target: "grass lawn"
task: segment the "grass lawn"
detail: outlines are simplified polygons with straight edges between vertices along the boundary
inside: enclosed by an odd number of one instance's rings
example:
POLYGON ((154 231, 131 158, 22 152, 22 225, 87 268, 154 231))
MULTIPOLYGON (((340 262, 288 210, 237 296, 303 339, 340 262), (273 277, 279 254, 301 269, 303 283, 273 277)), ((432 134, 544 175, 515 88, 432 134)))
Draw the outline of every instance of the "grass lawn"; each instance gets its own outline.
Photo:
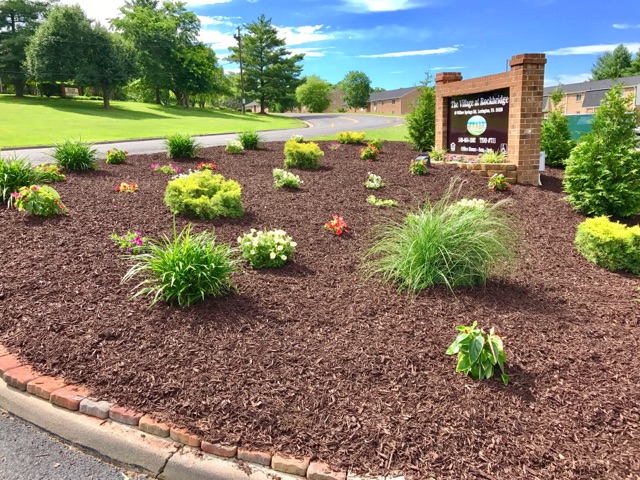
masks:
MULTIPOLYGON (((406 125, 402 125, 396 126, 372 130, 367 130, 367 139, 380 139, 386 141, 407 141, 406 134, 407 136, 407 129, 406 125)), ((337 140, 337 133, 332 135, 324 135, 311 138, 311 140, 337 140)), ((352 130, 358 130, 357 128, 352 130)))
POLYGON ((51 145, 64 139, 81 137, 85 141, 102 141, 160 137, 175 133, 206 134, 239 132, 247 129, 264 130, 303 127, 303 123, 295 119, 271 115, 267 116, 248 113, 244 116, 235 111, 160 106, 152 104, 113 101, 111 110, 104 110, 100 101, 29 97, 19 99, 9 95, 0 95, 0 148, 23 146, 40 146, 51 145))

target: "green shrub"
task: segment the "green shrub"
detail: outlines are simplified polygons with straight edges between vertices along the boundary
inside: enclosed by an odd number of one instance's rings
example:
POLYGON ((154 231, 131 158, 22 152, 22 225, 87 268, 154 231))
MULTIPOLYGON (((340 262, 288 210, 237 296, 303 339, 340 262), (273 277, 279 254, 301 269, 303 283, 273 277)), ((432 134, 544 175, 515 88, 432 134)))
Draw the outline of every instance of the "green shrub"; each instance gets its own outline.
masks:
POLYGON ((366 202, 374 206, 383 207, 398 207, 399 205, 400 204, 396 201, 391 199, 380 199, 378 198, 374 195, 368 195, 366 202))
POLYGON ((244 148, 242 144, 239 140, 235 139, 227 141, 225 148, 226 153, 234 154, 238 154, 243 152, 244 148))
POLYGON ((541 130, 541 141, 540 146, 541 150, 545 152, 545 164, 554 167, 564 167, 568 158, 576 144, 571 135, 568 118, 558 109, 548 113, 547 118, 543 120, 541 130))
POLYGON ((233 250, 226 244, 216 244, 215 236, 209 232, 191 235, 191 225, 188 225, 177 235, 174 222, 173 238, 163 237, 162 241, 150 241, 146 252, 132 255, 130 260, 134 263, 123 278, 122 284, 140 275, 145 279, 135 287, 136 292, 133 296, 153 296, 149 309, 161 300, 181 307, 189 306, 210 296, 215 297, 225 295, 235 289, 230 277, 237 270, 236 263, 233 259, 233 250))
POLYGON ((242 145, 244 149, 249 150, 254 150, 258 148, 261 138, 259 134, 254 130, 246 130, 238 135, 238 139, 242 145))
POLYGON ((479 155, 478 160, 479 163, 491 163, 489 164, 506 163, 507 161, 507 155, 504 153, 494 151, 491 149, 486 149, 483 153, 479 155))
POLYGON ((59 166, 68 170, 78 171, 87 170, 93 170, 97 169, 97 153, 96 149, 92 148, 92 144, 84 143, 80 140, 66 140, 61 143, 55 144, 51 155, 56 161, 59 166))
POLYGON ((410 164, 409 172, 413 175, 426 175, 428 172, 427 160, 423 159, 418 160, 412 160, 410 164))
POLYGON ((496 191, 500 192, 510 190, 511 186, 508 181, 503 174, 495 174, 488 180, 488 187, 490 192, 494 192, 496 191))
POLYGON ((7 201, 11 204, 12 200, 11 193, 17 192, 22 187, 29 186, 37 182, 36 175, 27 159, 14 156, 11 158, 0 158, 0 198, 3 202, 7 201))
POLYGON ((567 199, 577 211, 589 216, 610 215, 624 217, 640 213, 640 152, 635 149, 637 120, 632 104, 632 97, 623 97, 623 86, 617 85, 608 91, 596 113, 592 125, 592 131, 582 137, 582 141, 573 150, 567 162, 564 180, 564 190, 568 195, 567 199))
POLYGON ((42 186, 36 185, 32 185, 28 187, 21 187, 17 192, 11 193, 14 200, 14 205, 18 210, 25 211, 32 215, 46 217, 56 215, 64 214, 68 211, 62 202, 58 193, 55 189, 46 185, 42 186))
POLYGON ((299 188, 300 183, 303 183, 299 176, 285 170, 276 168, 273 169, 274 187, 276 189, 285 187, 295 189, 299 188))
POLYGON ((367 146, 369 147, 373 147, 380 152, 382 151, 383 141, 384 140, 378 139, 373 139, 369 141, 368 140, 367 146))
POLYGON ((298 143, 295 141, 290 140, 285 143, 284 152, 285 156, 284 167, 287 168, 316 169, 320 167, 320 163, 319 159, 325 154, 315 142, 305 143, 298 143))
POLYGON ((253 269, 262 268, 278 268, 283 266, 293 255, 297 244, 283 230, 263 231, 258 231, 251 229, 249 233, 243 234, 238 240, 243 258, 247 260, 253 269))
POLYGON ((107 151, 106 164, 125 164, 128 152, 123 150, 120 150, 114 147, 114 148, 107 151))
POLYGON ((32 183, 50 183, 62 181, 66 179, 65 175, 61 173, 59 165, 55 164, 50 164, 46 163, 44 164, 40 164, 33 167, 34 172, 36 176, 36 181, 32 183))
POLYGON ((406 116, 408 139, 414 149, 421 152, 426 152, 433 148, 435 141, 435 113, 436 109, 435 104, 435 88, 429 85, 431 79, 428 75, 419 88, 419 96, 413 111, 406 116))
POLYGON ((514 230, 513 221, 505 210, 505 199, 492 205, 483 201, 467 200, 450 204, 453 185, 440 201, 434 204, 428 202, 415 213, 410 214, 401 222, 390 221, 374 230, 374 243, 365 256, 365 269, 370 275, 379 274, 384 280, 396 283, 400 289, 414 293, 441 283, 450 288, 484 284, 488 278, 503 273, 513 264, 518 236, 514 230))
POLYGON ((376 147, 372 145, 369 145, 359 150, 360 157, 362 160, 366 160, 370 162, 377 161, 377 156, 378 158, 379 151, 376 147))
POLYGON ((171 135, 166 138, 165 144, 167 148, 167 156, 170 158, 196 158, 200 147, 197 141, 189 135, 176 133, 178 134, 171 135))
POLYGON ((221 174, 214 174, 208 170, 203 170, 186 175, 182 175, 175 179, 168 182, 165 193, 164 200, 173 214, 182 214, 194 216, 202 219, 209 220, 219 217, 227 217, 234 218, 242 216, 244 212, 242 205, 240 184, 233 180, 226 180, 221 174))
POLYGON ((640 276, 640 226, 628 227, 618 222, 613 222, 604 216, 593 218, 587 219, 578 226, 575 241, 576 248, 588 260, 611 271, 627 271, 640 276))
POLYGON ((361 132, 343 131, 345 132, 337 132, 337 138, 338 142, 342 144, 360 144, 364 143, 366 136, 366 132, 363 131, 361 132))

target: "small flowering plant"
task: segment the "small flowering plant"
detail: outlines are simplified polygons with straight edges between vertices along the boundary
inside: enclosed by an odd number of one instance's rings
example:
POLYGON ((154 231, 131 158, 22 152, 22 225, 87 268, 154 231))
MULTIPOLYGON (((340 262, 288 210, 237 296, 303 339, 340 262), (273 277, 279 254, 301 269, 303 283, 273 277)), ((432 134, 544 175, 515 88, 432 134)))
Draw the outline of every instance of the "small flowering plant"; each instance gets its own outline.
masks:
POLYGON ((372 139, 366 144, 370 147, 373 147, 377 149, 380 153, 382 151, 383 141, 384 140, 378 139, 372 139))
POLYGON ((107 151, 106 164, 123 164, 126 162, 126 158, 129 152, 122 150, 120 150, 114 147, 113 149, 107 151))
POLYGON ((172 164, 166 165, 161 165, 158 163, 154 163, 156 164, 151 164, 151 169, 155 172, 161 172, 170 175, 175 175, 180 173, 181 172, 181 168, 173 165, 172 164))
POLYGON ((114 233, 109 236, 120 249, 132 254, 145 253, 148 243, 148 238, 141 236, 141 232, 138 231, 134 232, 129 231, 123 235, 119 235, 114 233))
POLYGON ((121 184, 116 186, 115 189, 117 192, 124 193, 134 193, 138 191, 139 187, 137 183, 132 183, 122 182, 121 184))
POLYGON ((399 203, 392 199, 382 199, 378 198, 374 195, 369 195, 366 200, 369 204, 374 206, 381 207, 398 207, 399 203))
POLYGON ((55 164, 45 163, 33 167, 34 172, 38 181, 44 183, 49 183, 61 181, 64 181, 66 177, 61 171, 59 165, 55 164))
POLYGON ((496 192, 496 191, 500 192, 504 191, 511 190, 511 186, 503 174, 495 174, 489 179, 488 186, 490 192, 496 192))
POLYGON ((361 160, 366 160, 370 162, 377 161, 379 153, 380 153, 379 149, 374 146, 375 145, 369 145, 359 150, 361 160))
POLYGON ((301 183, 303 183, 299 176, 287 171, 282 169, 275 168, 273 169, 274 187, 276 189, 285 187, 286 188, 298 189, 301 183))
POLYGON ((419 160, 412 160, 409 168, 409 172, 413 175, 426 175, 428 172, 428 168, 426 159, 421 159, 419 160))
POLYGON ((348 233, 347 229, 348 225, 342 216, 337 215, 333 215, 333 219, 325 224, 324 228, 338 236, 342 235, 344 233, 348 233))
POLYGON ((327 148, 331 151, 339 151, 341 148, 341 144, 338 142, 333 142, 329 144, 327 148))
POLYGON ((291 136, 290 139, 291 140, 297 143, 302 143, 304 142, 304 138, 303 135, 296 134, 291 136))
POLYGON ((458 362, 456 368, 456 372, 462 372, 466 375, 470 375, 475 379, 480 380, 492 378, 495 372, 495 366, 498 365, 503 383, 507 386, 509 378, 505 373, 506 356, 504 350, 502 337, 494 332, 492 327, 487 335, 483 329, 477 327, 475 320, 471 326, 457 326, 458 335, 454 341, 448 348, 446 352, 447 355, 457 355, 458 362))
POLYGON ((51 187, 47 186, 32 185, 28 187, 21 187, 18 192, 11 193, 14 207, 21 211, 26 211, 32 215, 46 217, 67 213, 67 209, 61 201, 60 197, 57 191, 51 187))
POLYGON ((226 152, 232 154, 238 154, 243 152, 244 151, 244 147, 240 140, 236 139, 232 139, 234 140, 230 140, 226 143, 225 150, 226 152))
POLYGON ((486 205, 486 201, 482 199, 472 198, 474 199, 463 199, 459 201, 452 205, 459 207, 478 208, 484 208, 486 205))
POLYGON ((197 167, 197 171, 207 170, 214 171, 217 167, 217 165, 211 162, 200 162, 197 167))
POLYGON ((248 232, 237 238, 239 244, 242 257, 248 261, 251 267, 255 269, 262 268, 278 268, 283 266, 293 255, 297 244, 283 230, 259 231, 252 229, 248 232))
POLYGON ((368 177, 364 184, 364 185, 367 189, 371 189, 376 190, 381 188, 384 187, 384 183, 381 177, 370 172, 368 172, 368 177))

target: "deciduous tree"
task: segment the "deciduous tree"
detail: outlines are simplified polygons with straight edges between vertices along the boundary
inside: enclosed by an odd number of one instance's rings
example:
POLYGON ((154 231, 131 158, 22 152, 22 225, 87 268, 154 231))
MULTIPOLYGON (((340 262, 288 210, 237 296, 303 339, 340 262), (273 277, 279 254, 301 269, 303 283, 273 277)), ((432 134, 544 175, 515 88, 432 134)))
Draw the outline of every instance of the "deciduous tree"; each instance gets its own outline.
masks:
POLYGON ((330 96, 332 89, 332 85, 314 74, 306 79, 306 81, 296 89, 296 96, 298 103, 307 107, 311 113, 317 113, 325 111, 330 106, 331 102, 330 96))
POLYGON ((343 91, 343 98, 346 104, 351 108, 363 108, 367 106, 371 92, 371 82, 369 78, 364 72, 358 71, 350 71, 339 84, 339 88, 343 91))
POLYGON ((598 57, 592 68, 592 80, 614 79, 631 75, 640 74, 640 71, 634 72, 632 68, 632 55, 628 49, 622 44, 616 47, 612 52, 606 52, 598 57))

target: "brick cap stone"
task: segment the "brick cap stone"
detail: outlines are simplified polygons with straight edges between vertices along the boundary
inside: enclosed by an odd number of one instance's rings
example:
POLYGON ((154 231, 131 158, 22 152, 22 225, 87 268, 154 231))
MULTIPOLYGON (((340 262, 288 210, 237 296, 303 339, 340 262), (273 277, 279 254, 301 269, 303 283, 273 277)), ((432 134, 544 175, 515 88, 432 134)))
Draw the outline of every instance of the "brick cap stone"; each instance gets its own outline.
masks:
POLYGON ((198 448, 201 444, 201 439, 199 436, 192 434, 187 430, 182 428, 172 427, 170 430, 170 438, 176 442, 189 446, 198 448))
POLYGON ((41 376, 41 374, 33 369, 29 364, 9 370, 5 371, 3 377, 6 383, 11 386, 22 391, 27 391, 27 384, 31 381, 41 376))
POLYGON ((9 355, 9 351, 4 347, 1 344, 0 347, 0 357, 4 356, 9 355))
POLYGON ((237 455, 238 459, 257 464, 265 466, 271 466, 272 453, 255 450, 251 450, 243 448, 238 448, 237 455))
POLYGON ((51 393, 66 386, 64 380, 57 377, 43 376, 27 383, 27 392, 33 395, 37 396, 46 400, 50 400, 51 393))
POLYGON ((115 405, 110 409, 109 414, 109 418, 117 422, 132 426, 138 426, 140 419, 144 414, 122 406, 115 405))
POLYGON ((330 466, 324 463, 318 462, 312 462, 309 466, 307 472, 307 480, 346 480, 346 472, 339 472, 332 470, 330 466))
POLYGON ((3 376, 6 371, 22 366, 25 363, 17 357, 8 353, 7 355, 0 357, 0 376, 3 376))
POLYGON ((511 67, 524 64, 541 64, 543 65, 547 63, 545 54, 537 53, 525 53, 512 56, 510 63, 511 67))
POLYGON ((140 430, 150 434, 164 438, 169 437, 170 433, 170 426, 166 424, 156 421, 148 415, 145 415, 140 418, 138 426, 140 430))
POLYGON ((218 443, 212 443, 205 441, 201 441, 201 448, 204 452, 218 456, 226 458, 232 458, 236 456, 238 450, 237 446, 220 444, 218 443))
POLYGON ((271 464, 271 468, 279 472, 302 476, 302 477, 306 476, 308 467, 310 463, 311 457, 304 457, 301 459, 280 453, 274 453, 271 464))
POLYGON ((51 393, 50 400, 52 404, 74 411, 79 410, 80 402, 89 395, 89 391, 82 387, 75 385, 66 386, 51 393))
POLYGON ((109 418, 109 412, 112 406, 112 404, 106 401, 97 401, 93 399, 85 398, 80 403, 80 412, 90 416, 102 419, 106 419, 109 418))

